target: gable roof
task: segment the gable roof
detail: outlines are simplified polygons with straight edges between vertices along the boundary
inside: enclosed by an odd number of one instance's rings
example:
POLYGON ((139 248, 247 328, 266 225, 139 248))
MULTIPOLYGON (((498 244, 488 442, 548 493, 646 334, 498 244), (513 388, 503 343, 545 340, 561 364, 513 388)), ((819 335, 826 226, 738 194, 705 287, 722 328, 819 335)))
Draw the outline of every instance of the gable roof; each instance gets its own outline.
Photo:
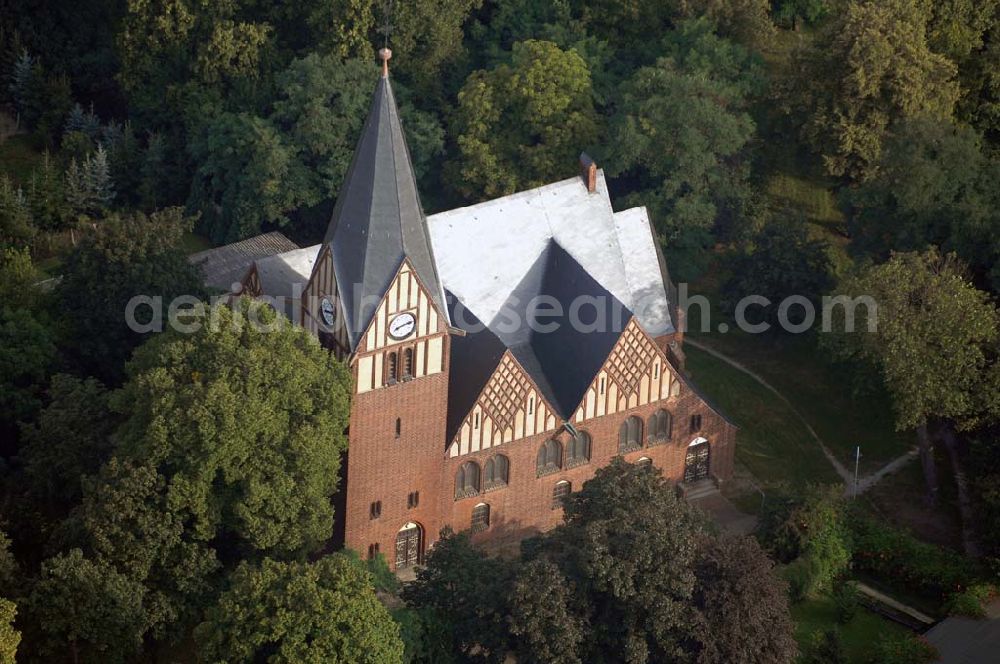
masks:
POLYGON ((401 125, 398 110, 388 76, 383 74, 376 85, 370 110, 338 197, 324 241, 331 247, 338 285, 345 312, 347 333, 353 350, 371 319, 379 300, 385 292, 405 258, 409 258, 415 272, 427 288, 442 315, 447 317, 447 311, 409 153, 401 125))
POLYGON ((188 261, 200 270, 205 284, 209 288, 226 292, 230 292, 234 283, 239 283, 255 260, 281 253, 299 249, 298 245, 279 232, 273 231, 233 243, 192 254, 188 257, 188 261))
POLYGON ((668 276, 657 251, 655 235, 646 209, 639 207, 615 213, 612 208, 603 171, 598 170, 595 192, 590 193, 580 178, 576 177, 497 199, 432 215, 427 220, 439 271, 444 287, 485 320, 491 321, 548 243, 554 240, 599 284, 633 312, 647 333, 654 337, 672 333, 674 329, 667 290, 668 276))
POLYGON ((254 263, 260 283, 262 294, 274 298, 282 298, 276 302, 281 305, 280 309, 291 321, 297 321, 296 308, 301 302, 301 296, 309 279, 315 262, 321 248, 320 244, 294 250, 259 259, 254 263))
POLYGON ((449 387, 449 442, 499 363, 505 351, 509 350, 559 417, 568 422, 589 386, 632 316, 626 307, 594 278, 556 240, 549 240, 488 324, 483 325, 473 308, 454 297, 452 315, 453 324, 466 331, 465 337, 455 337, 452 344, 452 366, 462 368, 451 372, 449 387), (560 315, 547 315, 542 311, 561 311, 560 315))

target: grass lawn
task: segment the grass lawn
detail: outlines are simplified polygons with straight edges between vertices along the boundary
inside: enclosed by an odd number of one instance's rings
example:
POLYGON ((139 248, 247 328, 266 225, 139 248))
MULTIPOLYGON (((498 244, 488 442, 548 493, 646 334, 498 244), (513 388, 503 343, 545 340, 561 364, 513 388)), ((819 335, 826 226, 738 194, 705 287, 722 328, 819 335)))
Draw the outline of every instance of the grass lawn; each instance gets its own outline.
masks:
POLYGON ((12 178, 17 185, 27 186, 31 174, 43 161, 43 152, 35 143, 36 139, 28 134, 18 134, 8 138, 0 143, 0 173, 6 174, 12 178))
POLYGON ((837 612, 834 600, 826 594, 816 598, 806 600, 791 606, 792 617, 796 625, 795 637, 802 649, 814 632, 828 630, 835 627, 839 629, 848 662, 865 662, 871 651, 871 645, 882 636, 909 633, 907 629, 860 606, 850 622, 842 625, 837 623, 837 612))
POLYGON ((791 401, 837 458, 849 468, 853 468, 855 447, 860 444, 862 455, 860 469, 862 475, 873 472, 912 447, 916 441, 909 432, 895 432, 888 396, 881 392, 855 397, 848 386, 849 378, 825 362, 811 337, 751 335, 736 331, 725 334, 713 333, 689 333, 693 338, 740 362, 759 375, 791 401))
POLYGON ((766 487, 783 482, 838 482, 837 476, 809 433, 787 405, 748 376, 706 353, 687 345, 687 367, 695 383, 703 393, 740 427, 737 438, 736 454, 737 462, 746 467, 755 478, 766 487))

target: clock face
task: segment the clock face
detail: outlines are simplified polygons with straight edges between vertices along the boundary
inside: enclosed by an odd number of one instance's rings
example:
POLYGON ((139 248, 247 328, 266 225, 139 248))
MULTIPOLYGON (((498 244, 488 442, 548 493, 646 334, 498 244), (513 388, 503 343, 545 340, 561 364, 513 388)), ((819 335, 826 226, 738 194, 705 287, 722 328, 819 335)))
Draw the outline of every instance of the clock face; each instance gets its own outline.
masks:
POLYGON ((396 316, 390 321, 389 328, 389 336, 397 340, 403 339, 411 334, 415 327, 415 316, 411 313, 403 313, 396 316))
POLYGON ((323 322, 328 326, 332 326, 335 319, 335 311, 333 303, 327 298, 323 298, 320 303, 320 310, 323 322))

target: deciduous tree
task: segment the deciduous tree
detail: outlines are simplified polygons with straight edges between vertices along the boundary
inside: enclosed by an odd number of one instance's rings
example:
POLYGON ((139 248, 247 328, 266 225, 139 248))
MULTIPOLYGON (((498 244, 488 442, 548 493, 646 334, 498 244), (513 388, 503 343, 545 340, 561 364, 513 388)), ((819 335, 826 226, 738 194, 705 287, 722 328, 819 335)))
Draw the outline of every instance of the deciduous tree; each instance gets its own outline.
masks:
POLYGON ((311 563, 286 563, 265 559, 259 566, 244 564, 232 574, 229 586, 195 632, 202 659, 207 662, 255 662, 265 660, 274 664, 312 663, 349 664, 402 664, 403 647, 398 627, 375 595, 369 575, 359 563, 340 554, 332 554, 311 563))

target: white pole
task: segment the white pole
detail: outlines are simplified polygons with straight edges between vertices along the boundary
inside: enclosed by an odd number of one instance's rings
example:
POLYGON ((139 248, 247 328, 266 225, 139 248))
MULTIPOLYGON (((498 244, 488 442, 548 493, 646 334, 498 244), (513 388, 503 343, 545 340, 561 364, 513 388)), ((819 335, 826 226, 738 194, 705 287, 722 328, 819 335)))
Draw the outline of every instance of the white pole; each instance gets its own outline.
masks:
POLYGON ((859 462, 860 458, 860 446, 856 446, 856 457, 854 483, 854 496, 857 497, 859 488, 858 483, 859 462))

